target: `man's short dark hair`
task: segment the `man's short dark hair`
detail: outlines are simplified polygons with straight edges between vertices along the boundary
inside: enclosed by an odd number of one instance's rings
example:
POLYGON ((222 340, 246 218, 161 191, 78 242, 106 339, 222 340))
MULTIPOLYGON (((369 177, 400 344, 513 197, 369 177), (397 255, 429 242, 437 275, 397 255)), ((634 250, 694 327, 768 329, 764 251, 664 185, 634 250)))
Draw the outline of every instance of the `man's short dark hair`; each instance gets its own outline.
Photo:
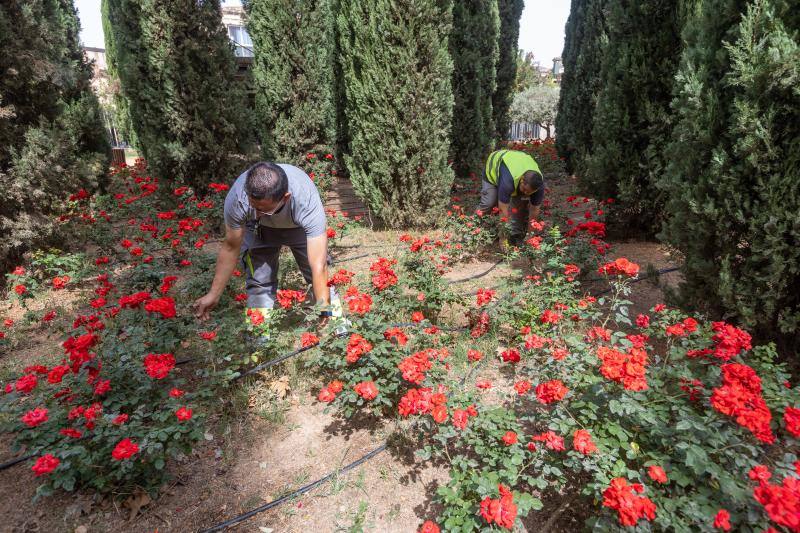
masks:
POLYGON ((532 188, 534 191, 538 191, 543 185, 543 179, 541 174, 533 170, 529 170, 524 173, 522 178, 522 182, 528 187, 532 188))
POLYGON ((270 162, 260 162, 253 166, 246 175, 245 190, 249 197, 257 200, 266 199, 270 199, 274 201, 278 201, 285 195, 288 190, 288 179, 284 170, 277 164, 270 162))

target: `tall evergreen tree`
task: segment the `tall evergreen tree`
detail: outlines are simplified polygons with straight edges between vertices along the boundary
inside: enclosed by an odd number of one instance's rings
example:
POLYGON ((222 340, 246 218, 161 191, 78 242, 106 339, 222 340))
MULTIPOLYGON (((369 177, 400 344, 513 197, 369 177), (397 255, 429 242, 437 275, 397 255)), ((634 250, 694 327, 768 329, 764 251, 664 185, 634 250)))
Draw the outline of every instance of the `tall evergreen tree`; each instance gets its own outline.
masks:
POLYGON ((664 173, 662 150, 669 133, 671 92, 679 58, 681 18, 675 0, 643 0, 636 2, 625 0, 609 0, 607 23, 608 45, 604 56, 601 77, 602 86, 593 116, 592 143, 586 170, 580 177, 582 187, 587 194, 618 199, 618 206, 613 212, 612 220, 636 231, 653 234, 660 219, 663 203, 654 182, 664 173))
POLYGON ((194 185, 200 192, 212 181, 228 181, 244 164, 235 156, 249 149, 252 131, 242 90, 233 80, 235 67, 232 49, 222 24, 219 0, 190 1, 144 0, 103 0, 108 32, 106 36, 114 51, 111 58, 120 81, 123 96, 127 99, 133 126, 141 149, 155 173, 164 179, 194 185))
POLYGON ((555 125, 557 134, 556 145, 560 155, 565 158, 567 171, 571 173, 583 174, 585 167, 585 159, 592 149, 592 131, 597 98, 601 85, 601 70, 604 51, 607 43, 605 15, 605 7, 609 0, 572 0, 570 13, 565 29, 565 46, 562 55, 564 70, 562 76, 560 97, 555 125))
POLYGON ((108 11, 110 3, 104 0, 101 3, 102 23, 104 35, 107 72, 111 81, 114 112, 114 120, 122 138, 134 147, 139 146, 132 120, 129 101, 121 92, 120 82, 116 67, 118 63, 117 54, 117 46, 115 42, 116 33, 111 25, 108 11))
POLYGON ((453 60, 453 80, 452 87, 454 99, 451 153, 455 173, 460 176, 478 172, 486 155, 492 151, 495 132, 494 118, 492 110, 492 99, 496 89, 495 72, 498 56, 498 40, 500 24, 496 0, 453 0, 453 30, 450 36, 450 53, 453 60))
POLYGON ((447 161, 452 121, 453 96, 451 82, 453 65, 447 48, 452 25, 452 0, 342 0, 337 20, 344 86, 346 95, 345 112, 349 130, 349 146, 345 161, 354 188, 372 210, 391 227, 430 224, 438 218, 446 205, 454 175, 447 161))
POLYGON ((262 151, 265 157, 302 164, 308 152, 333 152, 336 141, 336 111, 334 97, 335 34, 334 0, 250 0, 246 5, 248 13, 248 29, 254 44, 255 57, 253 71, 256 99, 257 122, 262 142, 262 151))
POLYGON ((518 43, 520 18, 524 7, 524 0, 498 0, 498 8, 500 20, 498 58, 496 72, 496 87, 492 99, 493 114, 496 139, 501 140, 507 135, 510 125, 509 111, 513 95, 513 88, 517 74, 518 43))
POLYGON ((685 255, 680 294, 685 304, 736 318, 759 334, 782 340, 787 347, 797 346, 800 339, 800 227, 797 214, 800 210, 800 70, 800 14, 795 3, 787 0, 703 0, 685 28, 684 39, 687 45, 683 53, 672 107, 677 115, 671 141, 666 151, 669 164, 660 185, 666 194, 668 218, 661 236, 685 255))
POLYGON ((109 151, 97 100, 90 87, 91 67, 85 60, 79 41, 79 22, 72 0, 9 0, 0 4, 0 105, 0 266, 4 267, 27 249, 41 244, 54 235, 53 216, 64 208, 66 193, 83 187, 89 189, 98 186, 106 168, 109 151))

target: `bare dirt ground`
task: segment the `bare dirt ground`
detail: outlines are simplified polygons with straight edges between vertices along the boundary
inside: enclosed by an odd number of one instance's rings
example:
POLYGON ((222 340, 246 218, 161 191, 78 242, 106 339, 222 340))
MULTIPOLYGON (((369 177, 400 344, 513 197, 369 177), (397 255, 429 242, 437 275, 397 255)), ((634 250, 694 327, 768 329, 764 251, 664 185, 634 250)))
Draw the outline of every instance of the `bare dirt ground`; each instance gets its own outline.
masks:
MULTIPOLYGON (((248 383, 225 399, 224 415, 213 422, 205 440, 191 456, 170 466, 173 478, 154 502, 147 502, 134 514, 123 498, 99 500, 88 494, 61 494, 33 502, 36 484, 25 463, 0 472, 0 532, 93 532, 97 531, 166 532, 199 531, 261 505, 337 470, 381 445, 394 429, 383 421, 366 417, 344 421, 326 413, 315 399, 316 388, 310 382, 289 391, 284 398, 265 407, 259 401, 259 381, 248 383)), ((447 480, 444 467, 418 462, 406 447, 390 445, 386 452, 302 496, 235 526, 230 531, 266 532, 345 531, 407 532, 416 530, 424 520, 434 518, 437 511, 431 504, 438 485, 447 480)), ((376 256, 396 251, 400 231, 358 231, 344 239, 335 254, 336 266, 354 271, 365 270, 376 256), (346 248, 360 244, 371 248, 346 248)), ((528 531, 579 531, 590 511, 566 496, 546 500, 544 510, 531 513, 524 523, 528 531)), ((56 331, 26 340, 19 349, 0 360, 0 378, 42 358, 60 353, 59 336, 56 331)), ((624 256, 646 268, 649 264, 658 269, 677 265, 670 252, 656 242, 614 242, 610 257, 624 256)), ((485 276, 459 285, 466 292, 495 285, 511 271, 505 264, 492 268, 496 261, 489 257, 459 265, 447 278, 457 280, 489 271, 485 276)), ((644 281, 633 285, 634 313, 643 312, 664 299, 658 284, 644 281)), ((549 197, 555 202, 561 201, 573 187, 568 178, 550 181, 549 197)), ((0 462, 13 458, 8 438, 0 437, 0 462)), ((278 379, 293 369, 284 367, 264 377, 265 382, 278 379)), ((679 273, 671 273, 656 281, 672 285, 679 281, 679 273)), ((606 288, 600 281, 586 286, 589 293, 596 293, 606 288)), ((66 292, 58 296, 68 308, 72 297, 66 292)), ((12 309, 0 318, 21 316, 19 309, 12 309)), ((304 372, 295 360, 294 364, 293 372, 304 372)))

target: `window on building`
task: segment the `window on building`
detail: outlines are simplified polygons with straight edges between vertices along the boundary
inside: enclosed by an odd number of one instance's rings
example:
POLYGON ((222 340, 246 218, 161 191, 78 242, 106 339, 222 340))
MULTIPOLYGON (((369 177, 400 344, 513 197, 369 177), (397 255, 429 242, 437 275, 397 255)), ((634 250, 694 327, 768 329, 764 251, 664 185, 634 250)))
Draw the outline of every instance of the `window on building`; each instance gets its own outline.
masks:
POLYGON ((228 27, 228 34, 234 45, 235 51, 235 55, 238 57, 254 57, 253 48, 253 43, 245 27, 236 25, 232 25, 228 27))

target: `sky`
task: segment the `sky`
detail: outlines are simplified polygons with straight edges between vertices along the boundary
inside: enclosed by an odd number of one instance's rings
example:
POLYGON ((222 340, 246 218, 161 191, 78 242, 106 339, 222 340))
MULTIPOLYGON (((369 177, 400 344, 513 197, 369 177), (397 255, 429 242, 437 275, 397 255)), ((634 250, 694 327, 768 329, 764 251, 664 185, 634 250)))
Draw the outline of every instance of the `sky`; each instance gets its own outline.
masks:
MULTIPOLYGON (((533 51, 536 60, 541 62, 542 66, 551 67, 553 58, 562 54, 564 36, 564 29, 569 12, 570 0, 526 0, 520 23, 519 47, 527 51, 533 51)), ((85 46, 104 48, 103 35, 100 12, 100 0, 74 0, 81 22, 81 39, 85 46)), ((239 0, 224 0, 222 5, 233 5, 240 4, 239 0)))

